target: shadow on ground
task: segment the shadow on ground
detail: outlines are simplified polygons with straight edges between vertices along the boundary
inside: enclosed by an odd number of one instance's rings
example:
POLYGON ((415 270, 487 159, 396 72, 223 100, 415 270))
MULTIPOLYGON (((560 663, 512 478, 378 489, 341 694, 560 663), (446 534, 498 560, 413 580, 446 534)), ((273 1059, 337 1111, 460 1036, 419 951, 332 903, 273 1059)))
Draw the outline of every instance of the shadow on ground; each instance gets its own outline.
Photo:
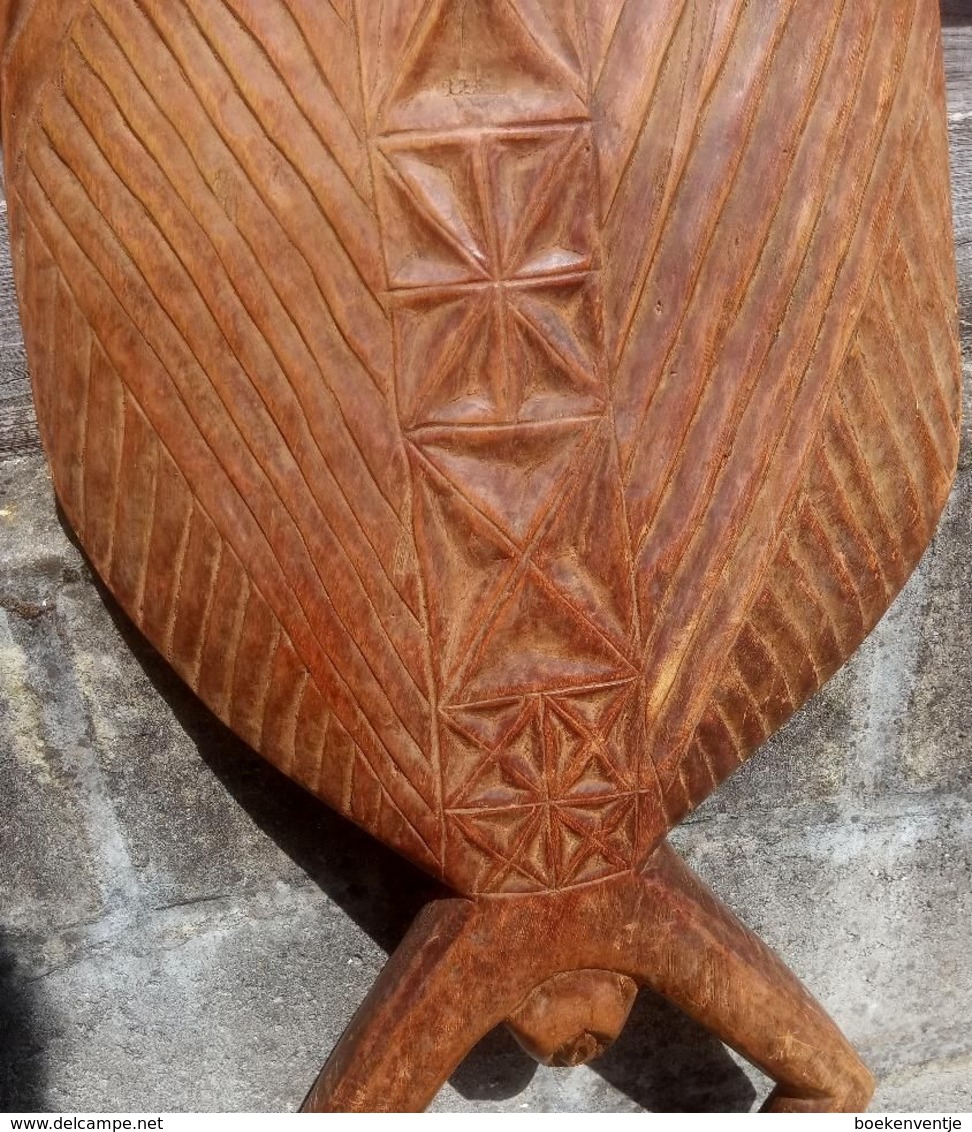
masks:
POLYGON ((641 990, 627 1026, 618 1041, 593 1067, 605 1080, 648 1112, 749 1112, 756 1097, 756 1092, 750 1080, 717 1038, 664 999, 648 990, 641 990))
MULTIPOLYGON (((102 598, 121 635, 214 774, 263 831, 378 945, 389 953, 398 945, 418 911, 430 900, 448 893, 442 886, 315 799, 259 757, 220 722, 185 685, 135 627, 92 570, 102 598)), ((647 1111, 749 1111, 754 1095, 751 1083, 718 1041, 672 1006, 643 991, 621 1040, 593 1067, 603 1078, 647 1111)), ((537 1067, 503 1027, 484 1037, 455 1073, 449 1083, 469 1100, 500 1101, 518 1096, 532 1080, 537 1067)), ((65 533, 78 545, 62 514, 65 533)))
POLYGON ((40 1039, 35 998, 32 985, 19 974, 12 944, 0 933, 0 1112, 43 1112, 43 1097, 46 1078, 44 1047, 40 1039))
MULTIPOLYGON (((599 1076, 647 1112, 749 1112, 756 1097, 754 1087, 720 1042, 669 1003, 647 990, 641 990, 622 1037, 591 1067, 599 1076)), ((493 1031, 474 1049, 450 1080, 451 1085, 467 1100, 497 1102, 518 1096, 529 1084, 537 1068, 504 1027, 493 1031)))

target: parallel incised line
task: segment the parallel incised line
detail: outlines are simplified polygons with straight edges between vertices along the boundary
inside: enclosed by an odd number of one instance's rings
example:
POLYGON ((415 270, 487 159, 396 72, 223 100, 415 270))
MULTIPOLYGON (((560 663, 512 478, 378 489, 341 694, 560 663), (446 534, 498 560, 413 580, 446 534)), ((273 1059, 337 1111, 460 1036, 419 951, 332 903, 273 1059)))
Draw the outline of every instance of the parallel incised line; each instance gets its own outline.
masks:
MULTIPOLYGON (((246 338, 241 339, 241 350, 235 351, 228 334, 239 334, 242 320, 233 313, 221 319, 215 308, 234 304, 232 300, 239 292, 225 272, 229 271, 212 241, 208 246, 216 260, 210 258, 205 245, 190 233, 180 239, 178 233, 167 238, 170 247, 196 281, 197 288, 209 287, 223 275, 227 285, 217 291, 223 298, 215 304, 199 288, 198 295, 221 326, 228 324, 233 330, 223 332, 227 350, 239 358, 255 386, 268 383, 270 373, 275 372, 273 404, 264 403, 301 471, 301 482, 314 497, 322 518, 336 534, 324 555, 329 567, 335 556, 348 562, 363 589, 368 589, 367 580, 381 574, 393 586, 373 546, 366 552, 358 545, 357 558, 365 566, 363 571, 348 551, 367 536, 319 443, 310 436, 306 407, 293 397, 292 384, 285 376, 289 368, 277 349, 265 337, 254 319, 248 322, 260 353, 269 349, 273 360, 261 359, 250 349, 250 360, 244 363, 242 355, 248 350, 246 338), (183 246, 199 250, 189 257, 175 250, 183 246), (207 261, 198 269, 191 261, 201 257, 207 261), (334 503, 340 508, 334 516, 334 503)), ((129 125, 124 139, 129 157, 123 165, 125 187, 141 201, 148 217, 172 215, 167 191, 178 194, 170 179, 158 184, 162 170, 155 164, 142 168, 148 154, 138 143, 138 134, 129 125)), ((81 73, 72 75, 69 64, 66 74, 66 92, 76 109, 95 111, 88 126, 100 135, 95 138, 104 157, 109 160, 109 143, 120 138, 117 132, 111 137, 105 136, 105 124, 122 111, 116 102, 107 103, 81 73), (78 88, 78 98, 72 98, 72 89, 78 88)), ((372 588, 369 598, 380 621, 384 605, 386 619, 401 624, 401 605, 397 592, 393 603, 372 588)), ((183 214, 182 226, 195 226, 191 211, 183 214)), ((262 325, 273 325, 273 318, 262 318, 262 325)), ((397 645, 385 632, 391 648, 397 645)), ((244 282, 242 292, 249 290, 244 282)))
MULTIPOLYGON (((392 766, 398 766, 390 749, 375 729, 368 717, 361 714, 351 688, 342 672, 320 648, 318 635, 312 632, 292 585, 287 580, 288 576, 273 555, 273 550, 250 506, 251 493, 240 494, 231 488, 231 494, 224 491, 208 492, 209 482, 205 475, 194 481, 201 493, 212 494, 219 511, 230 504, 243 508, 260 536, 272 563, 269 568, 265 565, 258 570, 258 576, 273 587, 277 580, 284 582, 300 610, 295 625, 303 644, 296 651, 309 650, 312 658, 311 670, 329 677, 333 683, 330 690, 330 700, 349 713, 347 717, 352 735, 364 727, 367 740, 360 750, 367 759, 369 748, 386 758, 392 766)), ((223 475, 230 475, 220 463, 219 448, 214 448, 203 439, 204 434, 197 433, 198 424, 193 427, 180 426, 178 414, 173 414, 172 409, 177 404, 187 411, 188 407, 177 390, 173 389, 175 397, 166 399, 160 413, 155 411, 149 416, 161 441, 167 434, 183 449, 194 435, 199 437, 210 457, 215 459, 223 475)), ((75 239, 74 232, 86 230, 83 224, 77 228, 65 226, 59 218, 51 240, 44 240, 48 247, 58 251, 53 255, 66 254, 72 246, 83 257, 87 270, 94 272, 94 278, 88 280, 86 293, 92 297, 97 294, 99 282, 117 301, 106 280, 75 239)), ((42 190, 38 182, 29 180, 24 205, 32 215, 43 221, 45 212, 57 216, 51 201, 42 190)), ((426 809, 428 804, 409 779, 394 773, 389 776, 410 799, 408 813, 415 814, 426 809)), ((171 382, 171 372, 148 341, 139 333, 139 339, 150 353, 145 357, 154 359, 155 377, 171 382)), ((227 525, 239 535, 248 525, 239 519, 229 519, 227 525)), ((426 841, 409 817, 402 810, 401 817, 421 841, 426 841)), ((141 380, 148 379, 148 373, 137 369, 129 369, 130 376, 141 380)), ((145 393, 158 400, 158 387, 145 386, 145 393)), ((277 600, 269 603, 271 608, 286 607, 290 602, 277 600)), ((373 685, 374 694, 383 699, 384 693, 379 685, 373 685)), ((184 423, 193 419, 189 411, 184 423)), ((139 399, 135 389, 130 387, 130 392, 139 399)), ((146 410, 146 403, 140 400, 141 407, 146 410)), ((62 270, 66 283, 71 275, 64 275, 62 270)), ((128 323, 124 313, 121 317, 128 323)), ((172 456, 178 466, 179 460, 172 456)), ((434 857, 434 851, 427 846, 434 857)))

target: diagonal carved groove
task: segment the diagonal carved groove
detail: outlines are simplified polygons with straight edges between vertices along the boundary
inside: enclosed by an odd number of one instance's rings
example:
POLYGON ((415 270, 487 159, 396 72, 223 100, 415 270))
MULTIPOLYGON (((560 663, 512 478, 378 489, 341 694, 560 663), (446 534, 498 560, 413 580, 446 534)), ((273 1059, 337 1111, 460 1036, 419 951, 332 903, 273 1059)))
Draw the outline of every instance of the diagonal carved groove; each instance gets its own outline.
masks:
POLYGON ((26 24, 3 65, 12 240, 42 435, 65 512, 109 587, 169 662, 229 726, 297 782, 466 895, 600 891, 651 859, 660 838, 770 736, 846 659, 894 598, 931 535, 955 467, 959 392, 949 211, 938 21, 933 0, 789 0, 776 6, 720 0, 25 0, 26 24))
MULTIPOLYGON (((379 427, 387 410, 384 390, 371 385, 328 306, 297 233, 280 225, 274 212, 211 121, 205 107, 193 88, 161 80, 173 59, 150 25, 131 10, 119 12, 103 3, 101 15, 125 62, 110 69, 110 78, 119 83, 129 67, 135 75, 120 91, 129 107, 138 105, 129 93, 132 81, 141 86, 170 127, 159 136, 156 129, 143 131, 157 158, 170 169, 180 148, 186 150, 181 173, 195 201, 207 199, 195 178, 199 177, 218 202, 228 224, 235 225, 248 251, 248 263, 258 263, 271 281, 271 292, 284 308, 304 350, 309 351, 326 379, 312 384, 303 391, 312 404, 316 391, 323 390, 330 403, 318 401, 308 418, 320 429, 334 416, 347 429, 358 454, 364 458, 378 488, 396 515, 402 507, 395 486, 396 453, 394 439, 379 427)), ((107 82, 106 65, 110 57, 97 39, 98 47, 89 53, 89 62, 107 82)), ((81 25, 84 35, 97 34, 90 25, 81 25)))
MULTIPOLYGON (((402 615, 399 603, 372 582, 376 574, 393 584, 370 542, 367 551, 362 545, 363 530, 341 485, 337 482, 320 443, 310 434, 306 404, 300 401, 297 381, 293 392, 286 376, 296 369, 264 336, 256 319, 248 325, 253 336, 240 333, 245 316, 242 309, 234 310, 230 296, 250 290, 239 273, 231 282, 229 268, 213 243, 196 227, 189 211, 181 215, 172 207, 169 194, 174 185, 160 177, 161 169, 143 160, 148 155, 138 147, 135 134, 124 134, 127 156, 120 165, 127 189, 137 196, 149 216, 171 217, 169 243, 192 276, 209 311, 228 335, 236 331, 242 340, 237 354, 256 387, 263 385, 266 406, 286 438, 285 444, 305 471, 301 478, 320 509, 319 518, 341 537, 332 537, 329 546, 318 553, 319 563, 331 563, 335 555, 348 561, 384 623, 398 622, 402 615), (188 254, 175 248, 192 248, 188 254)), ((83 74, 72 79, 69 65, 65 87, 76 111, 89 113, 88 129, 96 131, 99 147, 108 160, 110 144, 118 145, 122 135, 116 127, 105 133, 117 104, 106 102, 83 74), (74 86, 78 97, 71 97, 74 86)), ((264 310, 255 315, 263 325, 275 323, 264 310)), ((412 631, 418 640, 418 624, 412 631)), ((233 349, 227 337, 227 350, 233 349)))
MULTIPOLYGON (((378 760, 385 759, 394 767, 391 750, 360 710, 341 671, 323 654, 302 613, 296 614, 278 580, 286 575, 272 558, 253 570, 274 593, 273 604, 278 608, 291 606, 287 616, 303 652, 313 658, 312 669, 324 679, 330 697, 345 711, 352 730, 362 738, 365 749, 371 749, 378 760)), ((247 542, 248 528, 259 526, 228 478, 224 487, 219 480, 227 471, 219 467, 220 476, 212 476, 217 467, 211 465, 214 449, 203 442, 209 466, 203 476, 194 476, 195 489, 201 498, 209 497, 214 513, 221 516, 221 525, 234 535, 234 543, 247 542)), ((84 280, 86 294, 95 303, 101 276, 85 269, 92 261, 79 261, 72 249, 83 255, 82 249, 68 236, 69 244, 63 237, 71 230, 57 227, 56 210, 35 181, 27 183, 28 197, 25 203, 37 223, 50 231, 49 245, 73 261, 65 273, 65 280, 72 276, 84 280)), ((175 451, 184 453, 183 467, 199 468, 199 448, 193 453, 191 441, 196 434, 187 417, 182 420, 174 410, 177 403, 169 400, 162 411, 145 412, 161 437, 170 436, 175 451)), ((122 363, 128 357, 141 355, 145 369, 130 372, 130 377, 148 375, 157 365, 163 374, 158 356, 141 350, 138 337, 118 341, 122 363)), ((423 809, 426 804, 410 783, 392 773, 391 777, 410 800, 404 812, 409 815, 409 824, 419 819, 420 811, 414 805, 421 800, 423 809)), ((158 388, 145 387, 142 408, 147 410, 149 400, 158 403, 158 388)), ((264 552, 260 542, 249 541, 248 549, 259 556, 264 552)), ((122 312, 118 325, 123 327, 128 321, 122 312)), ((380 686, 375 684, 373 694, 383 696, 380 686)), ((129 391, 137 397, 134 382, 129 391)))

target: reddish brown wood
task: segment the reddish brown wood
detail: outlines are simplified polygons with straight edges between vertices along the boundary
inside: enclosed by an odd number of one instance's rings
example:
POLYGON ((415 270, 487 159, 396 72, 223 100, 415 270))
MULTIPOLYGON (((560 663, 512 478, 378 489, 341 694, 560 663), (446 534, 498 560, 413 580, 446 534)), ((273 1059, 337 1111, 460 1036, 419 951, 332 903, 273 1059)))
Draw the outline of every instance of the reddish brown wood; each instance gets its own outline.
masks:
MULTIPOLYGON (((425 1106, 474 1043, 502 1020, 521 1017, 524 1002, 566 971, 603 972, 653 987, 706 1025, 780 1083, 764 1108, 768 1111, 853 1111, 867 1106, 874 1082, 836 1027, 784 965, 709 892, 666 845, 661 846, 642 871, 597 884, 515 899, 494 896, 443 901, 426 909, 387 966, 335 1050, 305 1104, 305 1111, 405 1111, 425 1106)), ((562 1035, 562 1009, 572 1021, 580 1021, 572 994, 562 998, 553 993, 544 1007, 531 1011, 531 1029, 545 1046, 549 1035, 562 1035)), ((606 1035, 577 1030, 569 1044, 597 1049, 606 1035)))
POLYGON ((9 40, 3 64, 3 128, 14 257, 39 419, 60 502, 98 570, 134 621, 203 700, 272 763, 459 894, 421 917, 343 1039, 307 1102, 308 1109, 421 1108, 481 1033, 504 1020, 541 1060, 575 1063, 595 1054, 620 1031, 638 984, 659 989, 774 1076, 774 1109, 849 1109, 867 1104, 871 1081, 847 1043, 790 973, 674 859, 663 838, 842 665, 890 604, 929 541, 956 467, 959 377, 940 32, 935 0, 784 0, 177 0, 8 0, 0 9, 9 40))

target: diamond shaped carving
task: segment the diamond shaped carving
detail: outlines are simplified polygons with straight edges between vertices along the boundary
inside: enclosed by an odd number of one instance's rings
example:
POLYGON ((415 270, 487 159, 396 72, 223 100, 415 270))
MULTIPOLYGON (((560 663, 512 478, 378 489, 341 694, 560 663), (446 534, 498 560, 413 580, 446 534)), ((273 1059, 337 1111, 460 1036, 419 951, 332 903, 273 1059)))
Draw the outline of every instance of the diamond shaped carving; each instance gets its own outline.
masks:
POLYGON ((635 795, 629 794, 607 802, 599 799, 586 806, 555 806, 555 825, 558 835, 558 883, 575 884, 598 879, 625 869, 631 860, 636 838, 637 805, 635 795))
POLYGON ((413 130, 427 125, 492 124, 508 120, 574 118, 584 114, 586 87, 580 56, 581 33, 575 16, 547 13, 554 5, 538 5, 532 0, 432 0, 417 33, 415 48, 409 51, 384 109, 383 122, 387 130, 413 130), (512 88, 519 92, 515 106, 503 95, 512 88), (473 55, 466 44, 476 44, 473 55))
POLYGON ((591 127, 585 123, 478 133, 391 136, 382 141, 378 166, 378 185, 386 242, 390 286, 445 285, 461 280, 490 277, 495 280, 586 271, 594 265, 595 242, 593 200, 594 176, 591 127))
POLYGON ((463 287, 429 293, 424 291, 398 299, 395 320, 401 412, 406 427, 412 429, 427 425, 506 424, 591 416, 603 410, 606 396, 600 360, 601 337, 594 277, 586 275, 523 283, 463 287))
POLYGON ((482 856, 482 866, 493 882, 501 876, 519 888, 535 883, 578 883, 619 871, 631 861, 637 836, 636 773, 631 763, 630 722, 638 700, 639 681, 631 679, 553 695, 542 693, 455 706, 443 710, 442 750, 446 805, 451 816, 452 836, 466 837, 482 856), (514 842, 517 850, 514 867, 510 850, 514 842))
POLYGON ((459 810, 494 808, 503 805, 537 804, 543 800, 545 751, 539 699, 509 700, 447 711, 442 737, 444 781, 446 805, 459 810))
POLYGON ((517 545, 523 545, 570 475, 571 469, 590 434, 590 426, 569 420, 526 426, 430 430, 413 436, 416 449, 476 509, 491 520, 504 535, 517 545))
POLYGON ((479 860, 477 886, 520 892, 624 868, 633 853, 636 778, 626 744, 635 669, 629 656, 635 631, 617 535, 625 527, 616 443, 605 414, 607 396, 592 128, 582 104, 587 78, 579 47, 583 37, 574 7, 536 3, 532 0, 432 0, 383 111, 375 170, 392 300, 399 415, 410 444, 416 540, 427 580, 426 599, 439 692, 440 758, 449 842, 479 860), (516 71, 517 123, 490 114, 491 86, 501 90, 516 71), (463 37, 474 24, 478 48, 476 72, 464 71, 463 37), (577 545, 578 529, 590 533, 589 545, 577 545))
POLYGON ((417 142, 402 142, 392 138, 383 145, 377 165, 377 185, 386 235, 384 243, 390 285, 394 287, 446 284, 488 278, 485 203, 476 179, 480 176, 477 150, 462 138, 434 137, 417 142))
POLYGON ((628 680, 549 697, 547 717, 555 715, 564 720, 583 739, 568 758, 550 763, 551 795, 560 800, 579 804, 598 796, 606 797, 636 790, 635 746, 632 742, 631 726, 637 707, 638 681, 628 680))
POLYGON ((526 573, 497 612, 480 645, 469 661, 468 672, 461 684, 461 698, 475 701, 560 688, 583 687, 595 680, 606 682, 629 678, 635 674, 631 664, 597 629, 545 583, 541 575, 531 568, 526 573))

